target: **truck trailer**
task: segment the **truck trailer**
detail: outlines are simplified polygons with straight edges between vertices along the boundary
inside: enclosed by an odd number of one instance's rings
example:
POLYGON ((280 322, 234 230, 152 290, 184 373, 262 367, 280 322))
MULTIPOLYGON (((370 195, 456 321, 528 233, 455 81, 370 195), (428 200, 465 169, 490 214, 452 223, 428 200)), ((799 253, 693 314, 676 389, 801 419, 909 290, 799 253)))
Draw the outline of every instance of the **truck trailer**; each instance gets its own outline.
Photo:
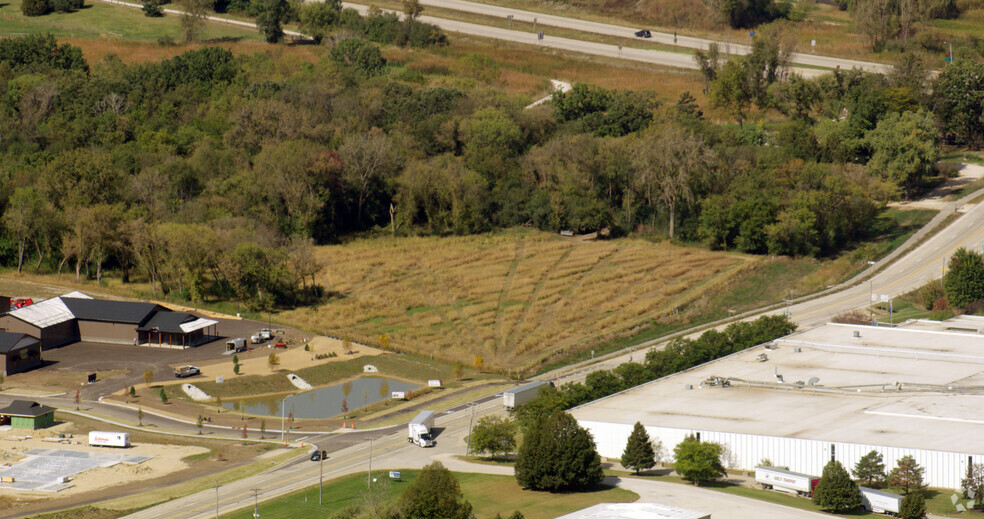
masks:
POLYGON ((815 488, 819 482, 820 478, 779 468, 767 466, 757 466, 755 469, 755 481, 761 484, 766 488, 770 488, 779 491, 807 496, 811 496, 815 488))
POLYGON ((245 338, 239 338, 229 339, 226 344, 227 346, 227 353, 234 353, 243 352, 247 351, 248 347, 247 343, 245 338))
POLYGON ((129 433, 121 432, 91 431, 89 434, 88 442, 90 446, 124 447, 130 447, 130 437, 129 433))
POLYGON ((859 486, 859 490, 862 497, 862 507, 866 510, 873 512, 897 516, 901 513, 901 509, 903 497, 904 496, 885 491, 859 486))
POLYGON ((408 425, 408 441, 422 447, 431 447, 435 445, 431 432, 434 424, 435 415, 435 411, 421 411, 408 425))
POLYGON ((537 396, 541 387, 548 385, 553 386, 553 383, 548 381, 537 381, 509 389, 503 392, 503 404, 509 411, 531 400, 537 396))

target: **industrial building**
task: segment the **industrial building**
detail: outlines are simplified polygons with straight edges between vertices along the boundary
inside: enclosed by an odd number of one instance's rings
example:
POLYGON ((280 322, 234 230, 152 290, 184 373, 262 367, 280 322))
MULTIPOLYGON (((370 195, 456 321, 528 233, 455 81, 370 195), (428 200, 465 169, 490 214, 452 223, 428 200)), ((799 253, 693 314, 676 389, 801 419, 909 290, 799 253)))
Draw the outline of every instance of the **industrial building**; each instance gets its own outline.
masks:
POLYGON ((0 332, 0 375, 5 376, 30 370, 41 366, 41 344, 38 339, 25 334, 16 333, 0 332))
POLYGON ((35 430, 48 427, 54 424, 54 416, 55 408, 43 405, 36 402, 21 400, 14 400, 8 407, 0 409, 0 424, 8 424, 15 428, 19 428, 35 430))
POLYGON ((837 460, 850 470, 866 452, 878 450, 890 471, 898 459, 909 454, 925 469, 925 480, 932 487, 957 489, 971 464, 984 463, 984 419, 980 414, 984 381, 984 318, 964 316, 946 321, 913 321, 894 328, 837 324, 828 324, 802 331, 575 408, 571 412, 578 422, 592 432, 602 457, 620 458, 634 423, 640 421, 672 457, 673 448, 688 435, 724 446, 726 466, 749 471, 765 459, 799 473, 820 475, 826 462, 837 460))
POLYGON ((25 334, 38 338, 42 349, 48 349, 76 342, 165 345, 187 347, 201 344, 217 334, 215 328, 218 322, 182 312, 174 312, 160 305, 150 303, 94 299, 80 292, 74 292, 9 311, 0 317, 0 331, 25 334))

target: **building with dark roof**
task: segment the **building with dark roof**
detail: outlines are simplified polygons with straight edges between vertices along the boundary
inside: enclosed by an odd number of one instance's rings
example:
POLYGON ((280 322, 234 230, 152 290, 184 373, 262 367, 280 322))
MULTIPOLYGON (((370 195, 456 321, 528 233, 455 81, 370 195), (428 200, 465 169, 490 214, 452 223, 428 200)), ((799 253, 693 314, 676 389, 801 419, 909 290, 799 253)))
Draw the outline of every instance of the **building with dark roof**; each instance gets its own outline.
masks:
POLYGON ((41 365, 41 340, 22 333, 16 333, 0 332, 0 375, 7 376, 12 374, 31 370, 41 365))
POLYGON ((163 306, 152 303, 105 300, 96 300, 78 291, 46 300, 0 315, 0 331, 27 334, 39 338, 41 348, 50 348, 76 342, 119 344, 144 344, 189 347, 206 342, 208 329, 214 334, 217 321, 200 318, 188 313, 174 312, 163 306))
POLYGON ((39 403, 25 400, 14 400, 9 406, 0 410, 0 424, 4 424, 8 423, 15 428, 21 428, 34 430, 48 427, 54 424, 54 419, 53 415, 56 409, 39 403))

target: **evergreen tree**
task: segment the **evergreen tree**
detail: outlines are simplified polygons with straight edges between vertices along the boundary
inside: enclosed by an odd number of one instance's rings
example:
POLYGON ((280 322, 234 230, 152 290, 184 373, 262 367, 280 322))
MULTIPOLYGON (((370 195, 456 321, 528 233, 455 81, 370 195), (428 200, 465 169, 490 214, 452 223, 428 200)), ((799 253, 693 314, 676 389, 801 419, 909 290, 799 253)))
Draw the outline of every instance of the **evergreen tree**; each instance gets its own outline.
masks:
POLYGON ((644 470, 652 468, 655 464, 655 454, 651 440, 643 425, 639 422, 636 422, 630 435, 621 458, 621 464, 626 468, 633 469, 637 475, 640 470, 644 470))
POLYGON ((943 282, 944 290, 948 303, 951 307, 962 308, 984 298, 984 258, 979 254, 961 247, 954 252, 949 261, 943 282))
POLYGON ((921 492, 915 492, 904 496, 900 510, 901 519, 922 519, 926 512, 926 508, 925 499, 921 492))
POLYGON ((26 16, 40 16, 48 14, 52 11, 52 6, 48 0, 22 0, 21 7, 22 13, 26 16))
POLYGON ((865 486, 879 488, 885 479, 885 468, 882 454, 877 451, 872 450, 861 458, 857 463, 852 471, 854 477, 865 486))
POLYGON ((434 462, 424 467, 416 481, 409 486, 400 499, 402 513, 405 519, 429 519, 434 518, 459 519, 468 519, 472 517, 472 505, 464 499, 458 482, 452 473, 439 462, 434 462))
POLYGON ((923 488, 923 478, 924 468, 918 465, 912 456, 904 456, 897 461, 897 466, 889 472, 888 481, 890 486, 900 489, 907 495, 923 488))
POLYGON ((160 0, 143 0, 142 5, 142 10, 147 17, 162 17, 164 14, 161 4, 160 0))
POLYGON ((520 447, 515 468, 516 479, 521 486, 530 490, 563 491, 576 491, 588 489, 603 479, 603 472, 594 441, 589 432, 578 425, 576 421, 570 414, 559 410, 540 420, 526 432, 523 443, 520 447))
POLYGON ((290 4, 287 0, 257 0, 255 3, 258 13, 256 17, 256 23, 257 27, 268 43, 276 43, 281 41, 284 37, 283 24, 290 21, 294 16, 293 10, 290 4))
POLYGON ((845 468, 838 461, 831 461, 825 467, 820 481, 814 491, 813 500, 822 510, 837 513, 854 510, 861 506, 861 495, 857 485, 850 477, 845 468))
POLYGON ((719 444, 706 442, 702 443, 692 435, 688 436, 674 448, 674 468, 676 472, 686 479, 693 481, 698 487, 702 482, 709 481, 725 476, 726 472, 720 460, 722 448, 719 444))

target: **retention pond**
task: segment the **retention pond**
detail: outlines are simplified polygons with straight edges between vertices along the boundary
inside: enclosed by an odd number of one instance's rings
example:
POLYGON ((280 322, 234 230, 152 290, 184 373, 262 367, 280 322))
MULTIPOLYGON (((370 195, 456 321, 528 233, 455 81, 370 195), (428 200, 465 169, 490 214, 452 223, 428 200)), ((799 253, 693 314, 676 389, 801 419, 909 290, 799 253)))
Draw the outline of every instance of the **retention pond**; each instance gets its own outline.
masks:
MULTIPOLYGON (((360 377, 342 383, 288 396, 283 414, 289 414, 295 418, 305 418, 312 419, 329 418, 388 399, 393 391, 410 391, 421 387, 410 382, 382 377, 360 377)), ((239 399, 222 403, 224 408, 242 411, 244 407, 246 413, 263 416, 282 416, 283 397, 268 396, 262 397, 239 399)))

